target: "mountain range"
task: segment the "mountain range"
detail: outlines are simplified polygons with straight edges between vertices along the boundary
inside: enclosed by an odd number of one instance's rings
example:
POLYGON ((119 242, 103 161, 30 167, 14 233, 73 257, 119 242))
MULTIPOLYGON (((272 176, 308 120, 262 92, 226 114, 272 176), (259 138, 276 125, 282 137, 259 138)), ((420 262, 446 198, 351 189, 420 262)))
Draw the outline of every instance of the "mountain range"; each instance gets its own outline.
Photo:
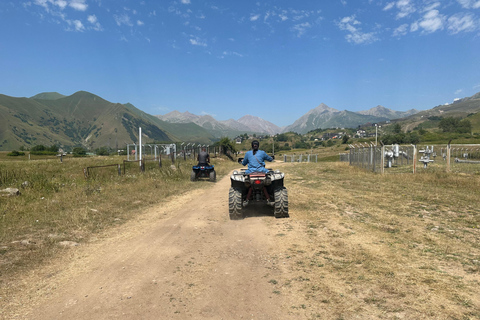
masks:
POLYGON ((267 134, 271 135, 291 131, 303 134, 315 129, 324 128, 348 127, 353 128, 366 123, 372 123, 401 118, 417 113, 418 111, 413 109, 405 112, 395 111, 379 106, 366 111, 354 112, 337 110, 322 103, 314 109, 312 109, 289 126, 284 127, 280 127, 270 122, 255 116, 247 115, 237 120, 231 119, 224 121, 219 121, 208 115, 200 116, 185 112, 173 111, 164 115, 157 115, 158 118, 171 123, 185 123, 192 122, 206 129, 216 137, 229 136, 250 132, 267 134))
POLYGON ((129 103, 112 103, 94 94, 84 91, 80 91, 68 96, 53 92, 41 93, 29 98, 19 98, 0 94, 0 150, 10 150, 42 144, 47 145, 55 144, 66 147, 83 146, 90 150, 105 146, 112 148, 124 147, 126 143, 132 144, 138 142, 138 127, 142 127, 143 141, 152 142, 161 142, 188 141, 202 143, 211 143, 225 136, 232 138, 243 133, 272 134, 292 131, 302 134, 318 128, 355 128, 362 124, 381 122, 389 120, 400 121, 405 124, 405 130, 411 129, 432 116, 452 116, 463 117, 480 111, 480 92, 473 96, 457 100, 451 104, 439 106, 425 111, 410 110, 405 112, 394 111, 382 106, 359 112, 341 111, 329 107, 323 103, 312 109, 288 126, 281 127, 258 117, 247 115, 237 120, 231 119, 219 121, 208 115, 199 116, 186 112, 173 111, 167 114, 154 116, 146 113, 129 103))

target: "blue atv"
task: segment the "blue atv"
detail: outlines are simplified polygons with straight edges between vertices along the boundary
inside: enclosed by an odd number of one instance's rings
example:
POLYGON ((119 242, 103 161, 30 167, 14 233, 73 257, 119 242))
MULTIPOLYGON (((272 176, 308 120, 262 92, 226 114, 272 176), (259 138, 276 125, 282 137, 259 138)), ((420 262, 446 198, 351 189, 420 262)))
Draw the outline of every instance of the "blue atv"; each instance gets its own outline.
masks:
POLYGON ((208 178, 211 182, 215 182, 216 180, 216 173, 214 167, 214 165, 195 165, 197 166, 192 166, 192 170, 190 179, 191 181, 195 181, 201 178, 208 178))

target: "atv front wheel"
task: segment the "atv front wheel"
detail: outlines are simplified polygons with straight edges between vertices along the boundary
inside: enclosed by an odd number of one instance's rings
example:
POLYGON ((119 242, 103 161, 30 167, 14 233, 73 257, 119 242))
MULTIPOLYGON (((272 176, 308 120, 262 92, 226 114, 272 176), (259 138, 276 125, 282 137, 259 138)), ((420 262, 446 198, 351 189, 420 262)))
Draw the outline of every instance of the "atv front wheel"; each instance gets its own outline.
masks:
POLYGON ((289 217, 288 210, 288 192, 286 188, 284 187, 280 187, 275 189, 274 194, 275 203, 274 204, 274 212, 275 218, 285 218, 289 217))
POLYGON ((190 178, 191 181, 195 181, 196 179, 196 172, 192 170, 190 178))
POLYGON ((242 193, 240 189, 236 188, 230 188, 229 191, 229 215, 231 220, 236 220, 243 219, 242 208, 242 193))

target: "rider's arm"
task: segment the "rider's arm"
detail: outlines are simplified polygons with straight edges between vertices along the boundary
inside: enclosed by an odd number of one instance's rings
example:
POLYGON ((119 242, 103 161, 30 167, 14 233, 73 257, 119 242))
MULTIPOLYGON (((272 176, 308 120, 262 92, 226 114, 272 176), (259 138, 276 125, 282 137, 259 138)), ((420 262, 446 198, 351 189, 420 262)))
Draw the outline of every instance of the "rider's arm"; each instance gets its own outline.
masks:
POLYGON ((265 152, 264 153, 264 159, 270 162, 274 161, 272 160, 274 159, 265 152))
POLYGON ((246 153, 244 158, 242 162, 243 167, 244 166, 248 164, 248 153, 246 153))

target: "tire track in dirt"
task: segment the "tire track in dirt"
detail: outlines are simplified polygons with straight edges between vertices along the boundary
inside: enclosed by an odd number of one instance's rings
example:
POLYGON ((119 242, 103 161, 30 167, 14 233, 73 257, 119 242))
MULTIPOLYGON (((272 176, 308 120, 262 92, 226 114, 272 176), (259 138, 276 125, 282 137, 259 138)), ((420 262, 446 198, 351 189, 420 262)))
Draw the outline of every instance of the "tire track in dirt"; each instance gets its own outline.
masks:
POLYGON ((282 228, 282 221, 266 215, 264 209, 250 210, 248 218, 238 221, 230 221, 228 217, 228 192, 230 181, 228 176, 214 184, 202 182, 206 188, 176 198, 170 202, 152 208, 138 220, 127 223, 108 238, 76 249, 68 265, 56 266, 57 271, 37 272, 37 286, 29 291, 30 297, 23 300, 34 307, 16 315, 17 319, 247 319, 290 319, 285 304, 286 297, 276 293, 270 279, 282 279, 286 271, 275 259, 275 229, 282 228))

